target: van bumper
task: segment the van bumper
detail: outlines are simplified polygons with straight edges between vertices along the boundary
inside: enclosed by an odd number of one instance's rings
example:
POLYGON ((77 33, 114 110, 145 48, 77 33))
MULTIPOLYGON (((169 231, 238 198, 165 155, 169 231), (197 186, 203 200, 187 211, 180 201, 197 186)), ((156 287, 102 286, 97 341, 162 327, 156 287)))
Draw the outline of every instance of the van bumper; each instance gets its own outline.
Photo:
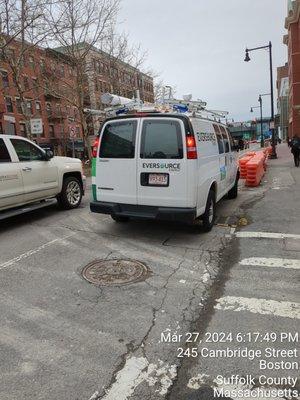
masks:
POLYGON ((90 208, 91 212, 121 216, 135 218, 158 220, 177 221, 190 223, 196 218, 196 208, 188 208, 166 207, 162 207, 139 205, 123 204, 119 203, 103 202, 95 201, 90 203, 90 208))

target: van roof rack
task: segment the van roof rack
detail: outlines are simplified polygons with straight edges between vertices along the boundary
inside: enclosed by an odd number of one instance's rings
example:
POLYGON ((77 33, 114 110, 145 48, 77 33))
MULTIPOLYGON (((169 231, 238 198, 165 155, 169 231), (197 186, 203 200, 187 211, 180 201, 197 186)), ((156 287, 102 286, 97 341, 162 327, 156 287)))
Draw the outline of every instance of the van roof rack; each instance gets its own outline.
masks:
POLYGON ((183 99, 173 99, 175 98, 163 99, 156 103, 144 103, 140 100, 139 95, 134 99, 130 99, 107 93, 101 96, 102 103, 109 106, 101 110, 96 110, 86 109, 85 112, 96 115, 102 115, 106 117, 122 116, 123 115, 139 113, 172 113, 185 114, 194 117, 200 117, 210 119, 217 121, 217 119, 225 118, 230 112, 218 110, 208 110, 206 107, 207 103, 201 100, 191 100, 191 95, 187 96, 183 99))

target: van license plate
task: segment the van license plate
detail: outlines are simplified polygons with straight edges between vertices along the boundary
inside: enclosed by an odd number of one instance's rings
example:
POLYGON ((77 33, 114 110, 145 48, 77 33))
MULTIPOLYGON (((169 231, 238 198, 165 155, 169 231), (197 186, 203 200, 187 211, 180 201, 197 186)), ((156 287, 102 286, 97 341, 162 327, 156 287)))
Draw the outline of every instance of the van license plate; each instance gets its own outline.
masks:
POLYGON ((168 186, 168 174, 149 174, 149 182, 148 180, 149 185, 166 186, 168 186))

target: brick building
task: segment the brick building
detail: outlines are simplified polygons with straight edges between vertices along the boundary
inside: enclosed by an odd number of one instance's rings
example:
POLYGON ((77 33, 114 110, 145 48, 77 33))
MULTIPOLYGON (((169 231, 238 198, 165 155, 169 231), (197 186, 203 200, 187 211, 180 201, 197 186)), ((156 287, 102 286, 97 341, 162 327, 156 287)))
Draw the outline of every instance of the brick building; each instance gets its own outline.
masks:
MULTIPOLYGON (((146 74, 142 73, 139 69, 134 67, 129 64, 119 60, 112 56, 94 47, 93 46, 86 59, 86 93, 84 101, 85 108, 96 110, 100 110, 105 107, 101 104, 101 94, 109 92, 123 97, 132 98, 136 96, 136 91, 139 90, 141 100, 145 102, 154 103, 154 91, 153 78, 146 74)), ((87 117, 90 135, 96 135, 103 120, 103 117, 91 115, 93 116, 87 117)), ((61 47, 54 50, 64 54, 68 53, 67 48, 61 47)), ((85 50, 85 42, 79 45, 78 51, 85 50)))
MULTIPOLYGON (((30 46, 23 53, 21 65, 17 74, 14 65, 20 61, 20 42, 12 41, 10 46, 6 48, 0 59, 0 133, 23 135, 35 140, 39 145, 52 148, 56 154, 66 154, 71 155, 75 148, 75 155, 81 157, 83 152, 82 128, 74 96, 76 84, 76 70, 71 59, 60 49, 46 49, 30 46), (43 132, 38 135, 32 135, 30 129, 30 119, 42 119, 43 132)), ((101 94, 109 92, 128 97, 133 97, 136 89, 140 90, 142 100, 149 102, 154 102, 153 85, 153 79, 127 64, 112 58, 97 49, 93 49, 89 55, 89 64, 86 69, 84 107, 99 110, 103 108, 100 100, 101 94)), ((102 119, 96 116, 86 116, 90 135, 96 134, 102 119)))
MULTIPOLYGON (((153 78, 143 73, 139 70, 124 62, 117 60, 113 57, 99 50, 95 49, 90 54, 90 58, 89 62, 91 66, 91 72, 88 77, 89 87, 89 91, 90 107, 94 109, 103 108, 100 98, 103 93, 109 92, 123 97, 132 98, 136 96, 136 90, 139 90, 140 96, 142 101, 152 103, 154 102, 153 78)), ((101 121, 101 118, 93 117, 93 123, 94 135, 98 132, 101 121)))
POLYGON ((278 135, 282 140, 286 140, 288 138, 289 116, 289 89, 288 66, 288 62, 285 65, 277 68, 277 80, 276 84, 277 90, 277 105, 279 120, 278 126, 279 130, 278 135))
POLYGON ((71 130, 76 132, 77 138, 81 138, 81 128, 76 114, 77 110, 71 107, 68 101, 55 95, 53 90, 49 89, 54 78, 58 86, 60 82, 57 77, 62 76, 72 84, 74 73, 71 61, 51 50, 29 46, 23 53, 21 67, 15 67, 20 61, 20 53, 21 43, 14 40, 2 55, 0 63, 0 133, 15 134, 29 137, 42 146, 52 148, 56 154, 67 154, 70 147, 69 138, 71 130), (30 135, 30 119, 42 119, 43 133, 36 135, 30 135))
POLYGON ((288 5, 288 15, 285 21, 285 27, 288 31, 287 35, 284 36, 284 42, 288 47, 288 67, 289 89, 289 126, 288 133, 289 137, 296 135, 300 136, 300 24, 299 20, 300 14, 300 0, 289 0, 288 5))

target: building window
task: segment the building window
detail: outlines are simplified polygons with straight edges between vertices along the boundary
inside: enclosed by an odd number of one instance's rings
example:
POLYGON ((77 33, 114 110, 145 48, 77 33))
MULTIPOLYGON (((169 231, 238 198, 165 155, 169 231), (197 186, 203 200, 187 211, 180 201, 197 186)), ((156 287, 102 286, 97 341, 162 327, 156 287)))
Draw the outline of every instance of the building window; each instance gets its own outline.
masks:
POLYGON ((20 98, 16 98, 15 100, 16 102, 16 106, 17 112, 18 114, 22 114, 23 113, 22 109, 21 102, 20 98))
POLYGON ((5 134, 12 135, 16 135, 16 124, 11 122, 7 122, 6 126, 5 127, 5 134))
POLYGON ((26 137, 26 127, 25 123, 20 123, 20 135, 26 137))
POLYGON ((45 72, 45 60, 44 59, 40 59, 40 66, 41 72, 45 72))
POLYGON ((38 79, 34 77, 33 79, 32 77, 33 89, 35 90, 39 89, 38 88, 39 83, 38 85, 38 79))
POLYGON ((27 100, 26 103, 27 110, 30 115, 33 115, 33 104, 32 100, 27 100))
POLYGON ((12 61, 13 60, 15 60, 15 50, 11 48, 5 50, 6 56, 6 57, 12 61))
POLYGON ((55 136, 54 125, 49 125, 49 136, 50 138, 54 138, 55 136))
POLYGON ((29 83, 29 80, 27 76, 25 76, 23 77, 24 83, 24 88, 27 92, 30 88, 29 83))
POLYGON ((35 107, 37 112, 39 112, 41 109, 41 105, 40 101, 35 101, 35 107))
POLYGON ((12 99, 9 97, 5 97, 6 108, 8 113, 13 113, 13 106, 12 99))
POLYGON ((47 101, 46 106, 46 110, 48 115, 52 114, 51 113, 51 103, 48 103, 47 101))
POLYGON ((34 58, 31 56, 29 56, 28 59, 29 66, 32 68, 34 68, 35 64, 34 66, 34 58))
POLYGON ((4 88, 7 87, 9 87, 9 82, 8 73, 5 71, 1 71, 2 79, 2 84, 4 88))

